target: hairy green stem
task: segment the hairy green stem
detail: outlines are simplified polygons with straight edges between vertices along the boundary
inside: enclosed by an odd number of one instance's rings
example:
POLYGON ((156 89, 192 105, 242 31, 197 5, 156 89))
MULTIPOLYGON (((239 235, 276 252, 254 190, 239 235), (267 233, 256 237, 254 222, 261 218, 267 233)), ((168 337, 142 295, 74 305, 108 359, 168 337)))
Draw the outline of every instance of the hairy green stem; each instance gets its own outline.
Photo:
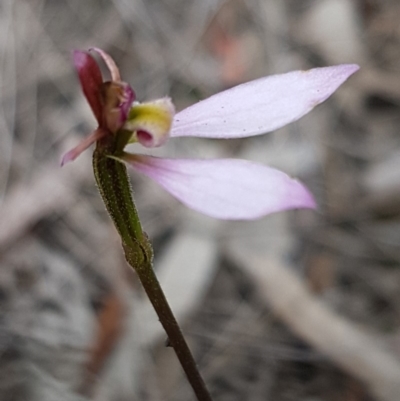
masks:
POLYGON ((132 197, 132 193, 125 165, 109 156, 118 156, 119 146, 109 136, 98 142, 93 157, 93 165, 96 181, 107 210, 111 217, 121 237, 126 260, 136 272, 168 336, 170 343, 174 349, 185 373, 193 389, 198 401, 212 401, 211 397, 199 372, 193 357, 159 283, 152 266, 153 253, 151 245, 142 229, 140 222, 132 197))

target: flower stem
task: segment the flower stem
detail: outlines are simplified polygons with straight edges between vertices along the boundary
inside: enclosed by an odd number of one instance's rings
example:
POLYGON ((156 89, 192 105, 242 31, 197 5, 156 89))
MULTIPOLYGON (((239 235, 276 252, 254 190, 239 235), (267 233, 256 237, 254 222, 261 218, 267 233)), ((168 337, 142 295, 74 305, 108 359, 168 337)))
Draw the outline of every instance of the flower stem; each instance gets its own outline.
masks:
POLYGON ((121 237, 126 259, 129 264, 136 272, 168 336, 169 341, 174 349, 198 401, 212 401, 211 397, 199 372, 193 357, 159 283, 152 266, 153 253, 151 245, 142 229, 140 222, 132 197, 131 189, 125 165, 118 161, 109 157, 119 152, 116 143, 107 137, 98 142, 93 157, 93 165, 96 181, 107 210, 115 225, 121 237))
MULTIPOLYGON (((167 301, 162 289, 151 265, 142 264, 136 271, 143 286, 168 336, 169 342, 174 349, 189 382, 193 389, 196 396, 199 401, 212 401, 211 397, 199 372, 196 363, 186 342, 179 326, 167 301)), ((125 249, 126 258, 130 264, 130 256, 129 249, 125 249)))

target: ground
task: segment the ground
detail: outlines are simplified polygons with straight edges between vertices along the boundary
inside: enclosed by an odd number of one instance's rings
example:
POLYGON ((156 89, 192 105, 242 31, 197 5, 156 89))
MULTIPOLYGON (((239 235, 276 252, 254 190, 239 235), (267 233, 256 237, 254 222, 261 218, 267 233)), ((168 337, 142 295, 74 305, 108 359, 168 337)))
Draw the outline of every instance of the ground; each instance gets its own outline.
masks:
POLYGON ((400 83, 400 8, 396 0, 258 0, 204 1, 162 0, 140 1, 18 0, 0 4, 0 264, 0 401, 51 400, 190 400, 194 399, 163 333, 132 272, 125 265, 119 241, 97 193, 91 169, 91 150, 81 155, 73 164, 59 168, 61 155, 95 127, 95 121, 81 93, 70 55, 71 50, 99 46, 111 54, 120 66, 124 80, 131 83, 140 101, 170 95, 178 109, 226 88, 265 75, 334 64, 357 63, 362 68, 334 96, 303 119, 276 132, 255 138, 227 141, 186 139, 172 141, 156 153, 173 157, 239 157, 275 166, 302 180, 314 194, 319 205, 317 211, 290 211, 252 222, 219 222, 190 212, 155 185, 132 173, 132 184, 143 225, 155 245, 155 267, 215 401, 231 400, 318 401, 396 400, 400 390, 400 140, 399 131, 400 83))

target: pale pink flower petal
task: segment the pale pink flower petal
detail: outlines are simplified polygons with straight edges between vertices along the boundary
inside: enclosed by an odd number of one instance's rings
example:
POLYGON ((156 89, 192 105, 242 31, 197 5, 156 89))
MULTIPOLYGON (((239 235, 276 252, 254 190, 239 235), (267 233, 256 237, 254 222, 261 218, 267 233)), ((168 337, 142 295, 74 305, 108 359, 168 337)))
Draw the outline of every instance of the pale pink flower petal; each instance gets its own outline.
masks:
POLYGON ((199 212, 218 219, 247 220, 256 219, 271 213, 296 208, 315 208, 315 202, 312 196, 302 184, 278 170, 248 161, 235 159, 194 160, 188 159, 165 159, 124 153, 121 159, 157 182, 165 189, 187 206, 199 212))
POLYGON ((61 162, 61 166, 62 166, 69 162, 74 160, 84 151, 91 145, 101 138, 107 134, 107 131, 100 129, 98 129, 81 141, 77 146, 66 153, 62 158, 61 162))
POLYGON ((336 66, 312 69, 308 71, 296 71, 285 74, 270 76, 240 85, 210 97, 191 106, 176 114, 170 136, 172 137, 189 136, 215 138, 236 138, 254 136, 275 130, 300 118, 326 99, 351 75, 360 68, 356 65, 340 65, 336 66))
POLYGON ((93 47, 88 50, 90 51, 94 51, 98 53, 102 58, 110 72, 112 81, 121 81, 121 78, 119 70, 116 64, 112 58, 106 52, 101 49, 96 47, 93 47))

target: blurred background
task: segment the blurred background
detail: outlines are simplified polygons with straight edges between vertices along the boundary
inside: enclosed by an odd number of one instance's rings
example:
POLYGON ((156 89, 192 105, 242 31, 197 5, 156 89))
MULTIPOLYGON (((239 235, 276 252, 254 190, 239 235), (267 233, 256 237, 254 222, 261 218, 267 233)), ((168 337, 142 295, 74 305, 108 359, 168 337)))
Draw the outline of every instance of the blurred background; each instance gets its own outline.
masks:
MULTIPOLYGON (((58 166, 62 154, 95 128, 95 121, 82 94, 71 61, 70 50, 98 46, 110 53, 119 65, 123 79, 132 85, 140 101, 171 95, 178 110, 223 89, 265 75, 334 64, 357 63, 362 67, 333 97, 299 121, 276 132, 255 138, 225 141, 192 139, 172 140, 156 153, 173 157, 236 157, 261 162, 281 169, 305 182, 318 200, 318 211, 290 211, 252 222, 220 222, 189 211, 154 184, 132 173, 132 184, 143 225, 154 244, 156 269, 214 400, 335 401, 394 400, 400 392, 383 395, 373 383, 396 383, 400 360, 400 24, 400 4, 395 0, 96 0, 0 0, 0 401, 49 400, 158 401, 195 399, 134 274, 126 267, 118 238, 94 185, 90 150, 62 169, 58 166), (330 328, 321 336, 309 325, 300 330, 292 317, 307 315, 308 310, 278 276, 264 277, 273 267, 294 277, 314 303, 322 304, 327 317, 332 316, 367 335, 393 359, 389 374, 371 354, 373 375, 362 375, 368 364, 353 369, 341 362, 341 346, 357 349, 338 338, 325 348, 330 328), (290 314, 277 307, 280 302, 297 304, 290 314), (268 288, 280 289, 272 298, 268 288)), ((362 353, 368 359, 369 346, 362 353)))

